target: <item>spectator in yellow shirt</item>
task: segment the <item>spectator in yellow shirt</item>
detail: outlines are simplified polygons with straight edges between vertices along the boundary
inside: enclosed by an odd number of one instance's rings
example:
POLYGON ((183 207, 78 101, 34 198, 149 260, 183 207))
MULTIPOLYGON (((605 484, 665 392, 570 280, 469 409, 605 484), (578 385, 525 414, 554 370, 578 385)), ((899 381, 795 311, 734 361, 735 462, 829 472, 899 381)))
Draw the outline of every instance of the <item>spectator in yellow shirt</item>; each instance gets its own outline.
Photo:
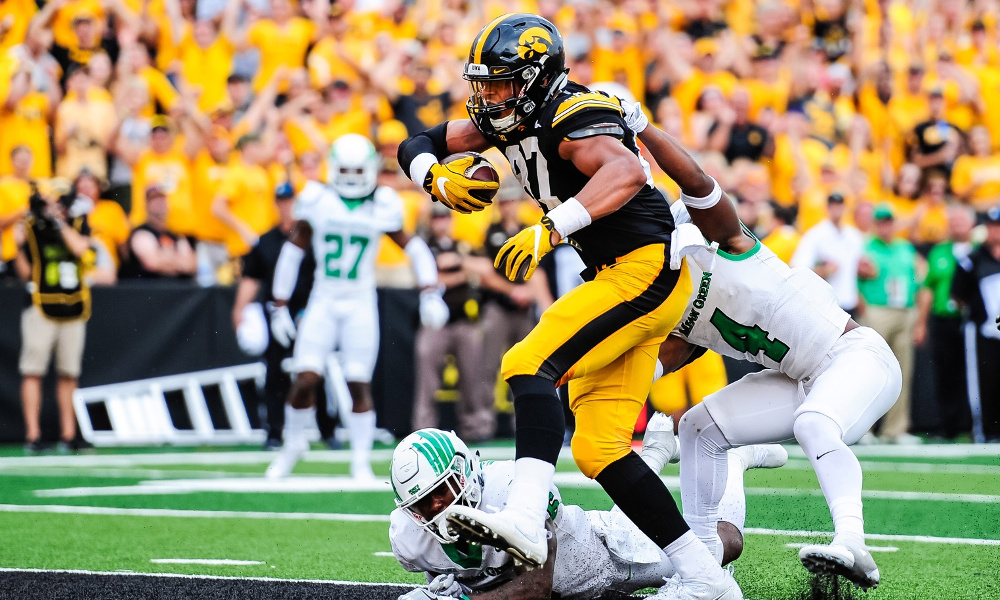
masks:
MULTIPOLYGON (((12 174, 0 177, 0 263, 6 263, 16 258, 18 248, 15 238, 15 228, 24 216, 28 209, 31 192, 30 174, 33 160, 31 150, 26 145, 14 146, 10 156, 10 161, 13 167, 12 174)), ((0 264, 0 274, 5 271, 4 267, 0 264)))
POLYGON ((8 174, 13 172, 13 167, 9 159, 14 146, 24 145, 30 147, 33 158, 31 176, 35 178, 49 178, 52 174, 52 161, 50 145, 50 125, 58 104, 58 90, 52 90, 47 94, 34 88, 31 73, 32 64, 21 60, 21 68, 12 76, 8 93, 0 109, 0 174, 8 174))
POLYGON ((278 222, 278 215, 273 194, 273 186, 265 168, 270 154, 259 135, 247 134, 239 139, 236 146, 239 156, 230 166, 212 203, 212 212, 226 227, 224 238, 231 258, 241 257, 255 244, 260 235, 266 232, 278 222))
MULTIPOLYGON (((325 26, 329 13, 329 1, 316 0, 307 4, 311 9, 310 20, 297 16, 290 0, 270 0, 270 16, 258 20, 242 31, 234 34, 233 42, 237 51, 242 51, 252 47, 260 50, 260 65, 253 84, 255 92, 261 90, 280 66, 292 69, 305 66, 306 55, 310 45, 318 40, 325 26)), ((246 0, 228 0, 237 4, 246 0)))
POLYGON ((54 143, 57 154, 56 175, 72 180, 85 168, 104 180, 107 174, 107 152, 116 123, 114 108, 111 101, 91 93, 92 86, 87 66, 74 64, 67 73, 67 93, 57 110, 54 143))
POLYGON ((771 214, 772 230, 760 241, 786 263, 790 263, 801 236, 794 226, 797 216, 796 206, 786 207, 771 201, 771 214))
POLYGON ((169 12, 172 22, 172 29, 176 32, 179 43, 177 50, 177 60, 180 64, 180 75, 185 84, 198 95, 198 107, 204 112, 208 113, 227 99, 227 78, 232 71, 235 48, 229 38, 235 30, 235 23, 238 16, 232 8, 224 13, 221 28, 217 28, 212 20, 198 20, 191 23, 186 21, 175 11, 169 12))
POLYGON ((158 186, 167 196, 168 204, 167 227, 175 234, 190 235, 194 227, 191 205, 192 182, 189 162, 192 138, 186 139, 183 148, 178 144, 172 130, 172 124, 168 118, 158 114, 151 122, 150 147, 139 154, 133 169, 132 196, 132 204, 129 216, 134 227, 140 225, 147 220, 145 203, 146 189, 153 185, 158 186))
POLYGON ((982 126, 976 126, 969 132, 969 143, 971 154, 961 156, 955 161, 951 175, 951 185, 953 193, 961 200, 969 204, 978 212, 983 212, 995 205, 1000 195, 1000 155, 992 152, 989 130, 982 126))

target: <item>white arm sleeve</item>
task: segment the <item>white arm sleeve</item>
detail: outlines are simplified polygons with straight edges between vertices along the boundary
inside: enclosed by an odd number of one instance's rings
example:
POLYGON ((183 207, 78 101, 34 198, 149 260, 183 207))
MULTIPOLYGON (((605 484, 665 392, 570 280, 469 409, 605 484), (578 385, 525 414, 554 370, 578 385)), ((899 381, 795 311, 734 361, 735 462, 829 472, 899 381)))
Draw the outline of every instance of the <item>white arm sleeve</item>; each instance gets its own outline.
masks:
POLYGON ((272 294, 275 299, 281 301, 287 301, 291 296, 296 285, 300 266, 305 254, 305 250, 287 240, 283 245, 277 261, 272 286, 272 294))
POLYGON ((412 264, 415 276, 419 287, 423 288, 436 286, 438 282, 438 276, 435 257, 432 252, 423 239, 417 236, 412 236, 404 249, 412 264))

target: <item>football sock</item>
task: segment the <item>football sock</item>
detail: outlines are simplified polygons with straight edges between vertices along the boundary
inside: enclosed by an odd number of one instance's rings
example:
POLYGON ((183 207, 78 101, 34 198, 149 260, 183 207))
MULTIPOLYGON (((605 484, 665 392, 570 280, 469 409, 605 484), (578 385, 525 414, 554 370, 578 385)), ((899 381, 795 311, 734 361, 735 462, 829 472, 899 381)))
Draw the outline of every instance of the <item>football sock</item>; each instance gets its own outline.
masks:
POLYGON ((286 403, 285 406, 285 425, 284 440, 285 444, 296 443, 305 439, 305 430, 315 422, 316 407, 313 407, 301 409, 297 409, 286 403))
POLYGON ((547 514, 548 500, 556 463, 562 444, 565 431, 565 418, 553 382, 543 377, 530 375, 519 375, 507 379, 514 398, 516 429, 515 433, 516 453, 514 477, 505 509, 515 510, 533 520, 535 526, 543 528, 547 514))
POLYGON ((663 482, 635 452, 629 452, 627 455, 609 464, 597 475, 596 479, 615 503, 635 525, 655 543, 662 548, 673 542, 690 530, 688 525, 680 513, 672 496, 665 486, 663 482))
POLYGON ((677 539, 664 547, 664 551, 670 559, 676 571, 683 580, 693 580, 709 582, 714 582, 723 578, 724 572, 719 563, 711 553, 692 531, 688 531, 677 539))
POLYGON ((511 484, 507 502, 504 508, 517 511, 531 519, 534 525, 540 528, 544 528, 547 514, 549 495, 555 468, 553 464, 538 459, 525 457, 516 459, 514 478, 511 484))
POLYGON ((796 439, 809 459, 816 473, 820 486, 829 506, 834 525, 835 540, 856 545, 864 545, 864 534, 862 500, 862 470, 858 459, 842 440, 840 426, 826 415, 807 411, 796 418, 793 428, 796 439))
POLYGON ((348 428, 351 447, 351 457, 352 471, 359 469, 365 470, 370 468, 370 457, 374 439, 374 434, 376 423, 376 412, 372 410, 360 413, 350 412, 345 415, 346 424, 348 428))
POLYGON ((730 450, 728 457, 728 475, 726 488, 718 507, 717 517, 719 521, 725 521, 734 525, 742 535, 745 527, 746 509, 746 502, 744 488, 744 472, 748 468, 741 456, 730 450))
MULTIPOLYGON (((718 534, 719 506, 725 494, 730 473, 728 450, 731 446, 719 427, 702 403, 686 413, 680 429, 682 497, 684 517, 696 535, 721 563, 723 547, 718 534)), ((742 495, 742 475, 738 492, 742 495)), ((740 461, 739 468, 743 466, 740 461)))

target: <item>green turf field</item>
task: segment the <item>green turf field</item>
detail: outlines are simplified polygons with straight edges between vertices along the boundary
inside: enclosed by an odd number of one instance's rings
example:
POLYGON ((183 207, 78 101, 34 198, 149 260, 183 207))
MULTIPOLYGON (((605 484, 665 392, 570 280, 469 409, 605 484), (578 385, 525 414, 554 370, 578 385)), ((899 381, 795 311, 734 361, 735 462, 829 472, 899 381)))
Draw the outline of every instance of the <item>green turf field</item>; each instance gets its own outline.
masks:
MULTIPOLYGON (((388 554, 387 515, 394 504, 387 481, 356 490, 345 479, 348 456, 343 452, 312 451, 287 482, 268 482, 260 478, 272 454, 236 449, 201 451, 103 451, 92 455, 23 457, 18 449, 0 451, 0 568, 115 571, 423 583, 422 576, 405 573, 388 554), (177 563, 203 559, 237 561, 233 564, 177 563)), ((865 471, 866 531, 884 583, 874 592, 853 595, 877 600, 930 599, 969 600, 1000 599, 1000 447, 942 446, 901 453, 895 448, 858 449, 865 471)), ((747 472, 748 531, 745 554, 736 564, 736 576, 747 598, 773 600, 807 598, 808 576, 797 560, 797 545, 820 540, 831 527, 826 506, 808 462, 793 448, 790 463, 780 470, 747 472)), ((583 479, 570 460, 563 460, 558 475, 564 501, 588 508, 610 508, 610 502, 601 489, 583 479)), ((377 451, 376 474, 388 474, 388 451, 377 451)), ((511 448, 484 449, 490 459, 511 456, 511 448)), ((677 466, 664 470, 670 489, 677 490, 677 466)))

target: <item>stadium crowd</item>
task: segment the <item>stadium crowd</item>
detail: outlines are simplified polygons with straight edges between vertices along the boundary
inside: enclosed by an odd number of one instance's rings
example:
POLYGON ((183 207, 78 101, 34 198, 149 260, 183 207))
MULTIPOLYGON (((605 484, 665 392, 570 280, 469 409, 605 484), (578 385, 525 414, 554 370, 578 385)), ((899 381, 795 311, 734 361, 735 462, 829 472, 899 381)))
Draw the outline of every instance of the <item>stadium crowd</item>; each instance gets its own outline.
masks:
MULTIPOLYGON (((932 343, 947 437, 971 431, 964 372, 961 310, 949 288, 957 266, 982 242, 1000 263, 1000 7, 995 0, 566 0, 165 0, 52 0, 39 7, 33 0, 5 0, 0 8, 0 267, 12 281, 32 191, 73 190, 94 203, 87 217, 93 253, 86 261, 92 284, 112 284, 118 278, 187 278, 201 285, 230 285, 240 276, 239 259, 280 220, 274 190, 286 183, 299 191, 308 179, 324 181, 329 145, 342 134, 359 133, 374 141, 385 162, 380 182, 396 189, 406 202, 406 229, 426 234, 451 290, 452 327, 417 342, 423 360, 441 360, 449 351, 470 358, 469 340, 512 320, 511 331, 523 331, 533 309, 559 295, 558 287, 501 282, 485 261, 511 232, 538 218, 497 153, 490 155, 508 182, 491 209, 469 215, 434 211, 429 197, 400 174, 394 155, 401 140, 450 118, 464 118, 468 88, 461 75, 471 40, 485 23, 506 11, 534 12, 549 19, 564 33, 571 79, 642 103, 654 122, 681 141, 736 200, 742 221, 786 262, 815 270, 834 285, 843 308, 886 337, 911 380, 914 344, 932 343)), ((683 397, 686 386, 694 403, 726 381, 719 357, 710 355, 691 366, 697 375, 657 384, 653 400, 683 397)), ((413 287, 405 252, 387 242, 378 257, 380 286, 413 287)), ((1000 384, 994 369, 979 369, 986 437, 999 438, 1000 384)), ((486 406, 492 390, 469 385, 467 437, 474 440, 493 435, 486 406)), ((909 430, 909 385, 881 428, 883 440, 913 443, 909 430)), ((987 314, 976 315, 978 345, 996 356, 1000 338, 987 314)), ((420 387, 417 428, 433 425, 432 388, 420 387)), ((497 366, 504 345, 488 338, 482 359, 464 362, 497 366)), ((653 165, 653 180, 673 202, 679 188, 653 165)), ((976 296, 976 285, 963 285, 962 300, 976 296)))

